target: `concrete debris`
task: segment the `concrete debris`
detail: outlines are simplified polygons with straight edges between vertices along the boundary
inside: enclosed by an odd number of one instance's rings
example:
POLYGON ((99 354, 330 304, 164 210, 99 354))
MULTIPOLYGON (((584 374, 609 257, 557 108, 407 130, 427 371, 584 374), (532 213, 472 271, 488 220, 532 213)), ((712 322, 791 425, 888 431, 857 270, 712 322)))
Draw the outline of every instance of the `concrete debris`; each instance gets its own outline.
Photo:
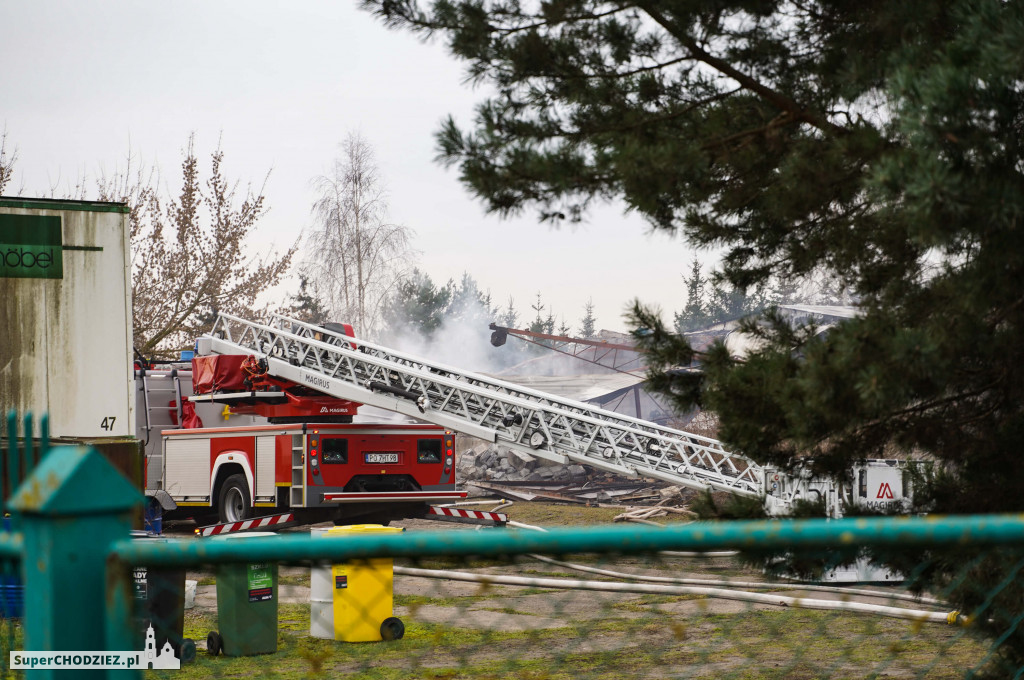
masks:
MULTIPOLYGON (((593 504, 607 504, 674 506, 683 505, 695 495, 694 491, 660 481, 640 478, 628 479, 581 464, 562 465, 496 444, 484 442, 465 447, 456 455, 458 479, 470 493, 470 497, 498 494, 516 500, 541 500, 593 504)), ((674 510, 670 507, 658 516, 674 510)))
POLYGON ((681 499, 683 495, 683 487, 679 486, 667 486, 667 487, 657 490, 662 499, 666 501, 681 499))
POLYGON ((478 481, 471 484, 513 501, 530 501, 534 500, 562 502, 580 504, 587 504, 585 501, 574 496, 558 493, 554 491, 522 486, 515 487, 478 481))
POLYGON ((585 467, 577 464, 578 465, 571 465, 566 468, 571 479, 576 480, 584 479, 587 475, 587 471, 585 467))
POLYGON ((536 475, 531 475, 531 479, 544 480, 550 480, 555 476, 556 472, 555 468, 549 467, 544 467, 537 471, 536 475))
POLYGON ((537 467, 538 462, 536 458, 525 453, 513 450, 509 450, 507 459, 516 470, 525 470, 530 471, 537 467))
POLYGON ((673 514, 684 515, 691 519, 697 519, 697 514, 684 508, 668 506, 656 506, 645 508, 637 508, 623 513, 613 518, 614 522, 627 521, 640 523, 658 525, 650 520, 656 517, 663 517, 673 514))

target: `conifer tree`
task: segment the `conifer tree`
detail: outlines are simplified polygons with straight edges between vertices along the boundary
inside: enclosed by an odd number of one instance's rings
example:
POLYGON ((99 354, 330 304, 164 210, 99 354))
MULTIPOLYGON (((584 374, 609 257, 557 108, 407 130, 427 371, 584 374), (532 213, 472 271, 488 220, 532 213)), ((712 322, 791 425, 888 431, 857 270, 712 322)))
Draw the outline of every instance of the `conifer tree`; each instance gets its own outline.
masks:
POLYGON ((299 274, 299 287, 296 293, 289 296, 279 313, 306 322, 319 325, 332 321, 326 307, 325 303, 315 285, 304 274, 299 274))
POLYGON ((708 281, 703 275, 701 262, 695 257, 692 263, 690 276, 684 278, 686 294, 686 303, 683 309, 675 315, 675 327, 678 334, 707 327, 709 318, 706 288, 708 281))
POLYGON ((509 328, 516 328, 519 320, 519 314, 514 305, 514 300, 510 296, 506 308, 501 313, 499 317, 499 325, 509 328))
POLYGON ((581 319, 580 336, 585 339, 592 339, 596 337, 596 319, 594 315, 594 306, 592 298, 589 298, 584 307, 585 316, 581 319))
MULTIPOLYGON (((1024 507, 1024 259, 1024 103, 1020 76, 1024 69, 1024 3, 995 0, 907 0, 903 2, 700 2, 573 0, 554 2, 363 0, 386 23, 443 38, 473 80, 493 86, 468 129, 449 118, 437 133, 440 156, 489 210, 503 215, 534 209, 543 221, 579 221, 594 203, 619 198, 658 230, 682 233, 692 246, 723 249, 722 276, 739 291, 774 280, 790 284, 817 271, 858 300, 861 316, 835 327, 826 339, 771 314, 745 328, 765 342, 742 362, 717 345, 703 357, 704 378, 655 370, 654 380, 684 407, 696 402, 718 412, 721 436, 732 448, 759 461, 841 476, 853 461, 895 450, 932 459, 939 474, 915 491, 916 509, 947 513, 1020 512, 1024 507)), ((632 316, 656 369, 689 364, 693 350, 639 303, 632 316)), ((982 629, 1011 631, 1000 649, 1008 668, 1024 666, 1024 632, 995 607, 975 622, 982 629)), ((1020 587, 999 594, 1007 611, 1019 611, 1020 587)), ((966 557, 935 568, 936 582, 953 576, 966 557)), ((959 590, 964 607, 978 599, 959 590)), ((981 580, 990 564, 979 557, 981 580)))
POLYGON ((387 299, 383 307, 384 336, 391 337, 406 334, 418 336, 429 339, 437 329, 441 327, 448 316, 453 296, 453 282, 438 287, 426 273, 415 267, 410 274, 399 282, 394 291, 387 299))
POLYGON ((542 314, 545 308, 545 306, 542 301, 541 293, 539 291, 536 296, 536 302, 531 307, 535 313, 535 318, 531 323, 528 330, 538 333, 546 333, 546 322, 542 314))

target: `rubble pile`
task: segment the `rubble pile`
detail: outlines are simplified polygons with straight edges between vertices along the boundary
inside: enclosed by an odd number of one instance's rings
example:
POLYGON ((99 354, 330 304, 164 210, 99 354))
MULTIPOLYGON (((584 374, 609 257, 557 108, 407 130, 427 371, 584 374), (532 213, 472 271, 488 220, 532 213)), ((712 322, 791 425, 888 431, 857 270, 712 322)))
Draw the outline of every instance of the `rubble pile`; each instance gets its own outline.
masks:
MULTIPOLYGON (((536 481, 542 482, 561 481, 567 482, 588 480, 595 474, 604 475, 582 465, 563 465, 544 460, 519 451, 512 450, 500 445, 483 443, 457 454, 457 470, 462 481, 482 481, 505 482, 536 481)), ((614 479, 612 475, 607 476, 614 479)))
POLYGON ((477 440, 476 445, 465 447, 456 454, 457 477, 473 495, 490 495, 494 493, 518 500, 549 500, 590 504, 599 503, 621 503, 648 505, 685 502, 694 495, 694 491, 660 481, 640 478, 630 479, 580 464, 563 465, 502 446, 477 440))

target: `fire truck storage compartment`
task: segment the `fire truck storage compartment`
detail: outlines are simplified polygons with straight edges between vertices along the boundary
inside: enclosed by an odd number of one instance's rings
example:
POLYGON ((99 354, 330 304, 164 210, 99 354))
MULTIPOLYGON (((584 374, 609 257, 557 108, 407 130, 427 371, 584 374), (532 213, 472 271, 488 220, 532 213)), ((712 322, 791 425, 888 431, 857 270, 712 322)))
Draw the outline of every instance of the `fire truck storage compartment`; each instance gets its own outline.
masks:
POLYGON ((165 436, 164 478, 167 492, 176 499, 187 497, 208 497, 210 493, 210 439, 206 437, 189 438, 185 437, 165 436))
POLYGON ((256 437, 255 495, 257 499, 272 499, 275 494, 275 474, 276 436, 275 435, 256 437))
POLYGON ((236 392, 245 390, 244 381, 245 375, 240 366, 247 357, 243 355, 211 355, 192 358, 193 389, 195 394, 207 394, 213 392, 236 392))

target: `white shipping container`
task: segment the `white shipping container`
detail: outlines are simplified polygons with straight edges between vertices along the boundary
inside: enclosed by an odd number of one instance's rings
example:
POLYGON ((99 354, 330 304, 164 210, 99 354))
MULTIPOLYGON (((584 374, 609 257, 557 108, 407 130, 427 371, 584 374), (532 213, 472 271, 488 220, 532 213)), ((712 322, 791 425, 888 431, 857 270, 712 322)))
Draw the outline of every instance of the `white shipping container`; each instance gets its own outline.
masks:
POLYGON ((51 436, 82 438, 135 437, 134 377, 132 367, 131 265, 129 254, 128 207, 117 203, 0 197, 0 409, 40 415, 49 412, 51 436))

